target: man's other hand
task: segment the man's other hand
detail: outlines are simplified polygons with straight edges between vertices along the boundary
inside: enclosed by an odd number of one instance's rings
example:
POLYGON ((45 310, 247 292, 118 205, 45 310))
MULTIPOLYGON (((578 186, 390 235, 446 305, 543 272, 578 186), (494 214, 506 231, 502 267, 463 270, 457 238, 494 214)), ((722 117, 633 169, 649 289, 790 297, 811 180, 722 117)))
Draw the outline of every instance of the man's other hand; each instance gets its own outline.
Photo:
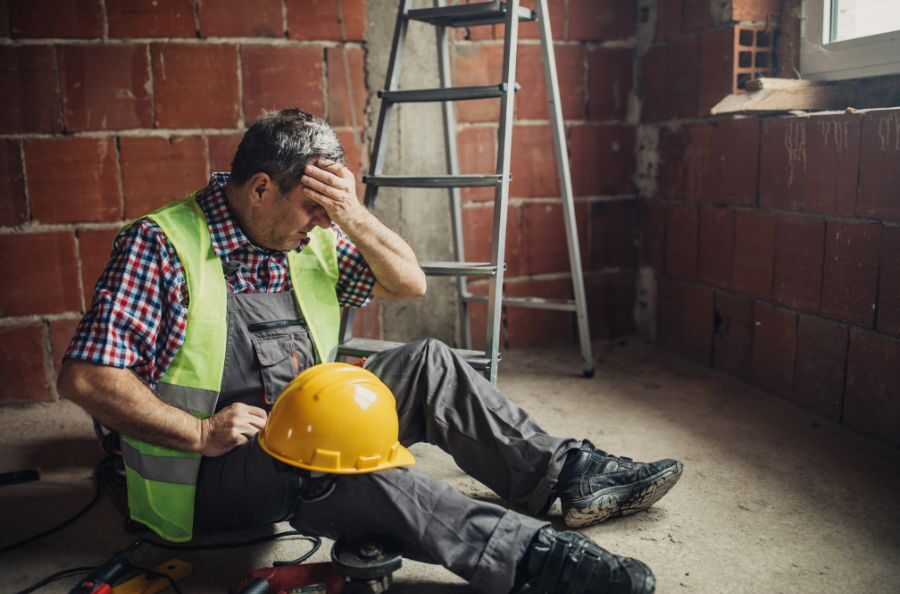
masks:
POLYGON ((240 403, 234 403, 224 408, 211 417, 201 420, 201 442, 200 453, 205 456, 214 457, 222 455, 247 442, 266 425, 267 414, 263 409, 240 403))

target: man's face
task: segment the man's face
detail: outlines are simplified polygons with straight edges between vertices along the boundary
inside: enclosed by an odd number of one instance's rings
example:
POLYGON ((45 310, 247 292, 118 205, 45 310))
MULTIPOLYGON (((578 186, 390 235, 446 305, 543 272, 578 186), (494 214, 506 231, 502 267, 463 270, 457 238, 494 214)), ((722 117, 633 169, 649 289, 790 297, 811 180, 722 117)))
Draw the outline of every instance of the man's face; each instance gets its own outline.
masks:
POLYGON ((281 251, 289 251, 298 247, 315 227, 329 228, 331 221, 325 210, 320 206, 303 195, 302 184, 299 184, 286 194, 281 194, 273 183, 263 197, 260 212, 253 222, 248 234, 255 243, 266 248, 281 251))

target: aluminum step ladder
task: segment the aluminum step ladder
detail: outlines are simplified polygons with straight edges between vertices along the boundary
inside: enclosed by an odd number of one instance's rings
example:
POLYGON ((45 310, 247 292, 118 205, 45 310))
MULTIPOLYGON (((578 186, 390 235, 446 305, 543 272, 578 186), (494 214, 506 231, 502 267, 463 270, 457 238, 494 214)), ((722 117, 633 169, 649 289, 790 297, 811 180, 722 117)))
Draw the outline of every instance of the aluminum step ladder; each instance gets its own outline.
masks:
MULTIPOLYGON (((362 179, 367 185, 364 203, 372 209, 380 187, 449 188, 455 262, 420 262, 427 275, 457 277, 459 319, 465 349, 453 349, 494 384, 497 379, 502 306, 575 311, 585 378, 594 374, 584 286, 558 83, 546 0, 536 0, 535 10, 519 6, 519 0, 496 1, 446 6, 443 0, 434 0, 434 8, 411 9, 409 0, 400 0, 384 88, 379 94, 381 104, 370 164, 370 173, 362 179), (519 21, 535 21, 539 23, 549 109, 552 120, 554 145, 559 176, 574 296, 572 300, 503 297, 505 245, 509 193, 514 99, 517 86, 515 79, 519 21), (387 135, 394 105, 411 102, 442 102, 447 176, 383 176, 387 135), (501 24, 505 25, 502 81, 493 85, 452 88, 447 28, 501 24), (496 97, 501 103, 496 173, 477 175, 460 175, 456 148, 456 122, 452 102, 496 97), (431 24, 436 29, 440 89, 399 90, 400 70, 408 23, 413 20, 431 24), (494 187, 495 191, 491 262, 467 262, 464 257, 461 201, 459 187, 494 187), (472 350, 468 305, 475 302, 487 302, 487 333, 484 351, 472 350), (488 296, 473 295, 468 289, 469 277, 490 277, 488 296)), ((347 310, 343 319, 338 356, 364 356, 399 346, 395 342, 353 338, 352 333, 353 310, 347 310)))

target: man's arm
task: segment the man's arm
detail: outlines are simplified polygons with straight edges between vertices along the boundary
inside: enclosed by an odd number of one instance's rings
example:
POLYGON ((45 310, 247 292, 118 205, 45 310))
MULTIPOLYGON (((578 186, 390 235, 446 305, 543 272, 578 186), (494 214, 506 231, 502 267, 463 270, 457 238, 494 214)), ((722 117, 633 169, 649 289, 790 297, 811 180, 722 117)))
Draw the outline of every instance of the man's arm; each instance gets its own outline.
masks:
POLYGON ((63 365, 58 381, 58 388, 60 395, 76 403, 107 427, 140 440, 183 451, 195 452, 207 456, 219 456, 244 443, 265 426, 266 414, 262 409, 237 403, 223 409, 211 417, 202 420, 161 400, 129 370, 69 359, 63 365))
POLYGON ((309 165, 301 181, 304 185, 304 195, 324 208, 333 222, 339 225, 360 251, 374 274, 376 282, 373 292, 376 296, 391 299, 415 298, 424 295, 426 290, 425 276, 411 247, 395 232, 390 229, 362 204, 355 192, 355 180, 353 174, 343 165, 319 160, 317 166, 309 165))

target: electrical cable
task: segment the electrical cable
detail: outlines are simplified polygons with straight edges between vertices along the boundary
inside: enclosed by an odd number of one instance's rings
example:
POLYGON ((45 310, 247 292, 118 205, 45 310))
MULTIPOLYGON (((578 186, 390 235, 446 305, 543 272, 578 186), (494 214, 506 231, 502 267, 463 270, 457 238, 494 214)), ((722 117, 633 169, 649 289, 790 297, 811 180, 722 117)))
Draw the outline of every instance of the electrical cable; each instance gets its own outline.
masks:
POLYGON ((0 547, 0 553, 4 553, 20 547, 56 532, 70 525, 90 511, 99 500, 102 490, 105 475, 109 472, 113 472, 112 467, 114 460, 114 456, 108 455, 99 463, 95 471, 95 491, 89 503, 65 521, 39 533, 10 544, 0 547))
POLYGON ((77 567, 59 571, 44 578, 31 586, 17 592, 14 594, 28 594, 42 587, 60 579, 94 571, 98 567, 77 567))

